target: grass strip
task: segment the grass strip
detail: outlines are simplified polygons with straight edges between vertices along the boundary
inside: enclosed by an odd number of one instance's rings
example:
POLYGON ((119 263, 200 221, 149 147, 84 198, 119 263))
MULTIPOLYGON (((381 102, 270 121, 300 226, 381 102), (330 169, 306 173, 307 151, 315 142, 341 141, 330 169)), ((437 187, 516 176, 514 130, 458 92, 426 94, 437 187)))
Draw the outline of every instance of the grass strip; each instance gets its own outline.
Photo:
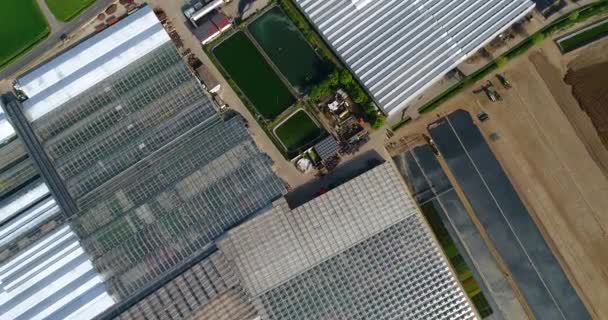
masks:
POLYGON ((64 22, 68 22, 77 16, 83 11, 90 6, 96 1, 94 0, 45 0, 47 5, 49 9, 57 19, 64 22))
POLYGON ((608 20, 605 20, 582 32, 557 42, 563 52, 569 52, 594 41, 607 35, 608 35, 608 20))

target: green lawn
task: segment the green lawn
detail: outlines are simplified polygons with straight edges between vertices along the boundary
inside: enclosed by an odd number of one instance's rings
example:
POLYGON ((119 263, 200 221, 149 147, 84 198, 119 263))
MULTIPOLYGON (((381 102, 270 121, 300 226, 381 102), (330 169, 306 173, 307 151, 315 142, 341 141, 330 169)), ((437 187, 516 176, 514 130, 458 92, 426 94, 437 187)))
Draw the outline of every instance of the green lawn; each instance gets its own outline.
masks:
POLYGON ((58 19, 65 22, 70 20, 77 16, 79 13, 91 5, 96 1, 94 0, 45 0, 50 10, 55 16, 58 19))
POLYGON ((298 30, 287 16, 283 12, 280 7, 275 7, 270 10, 258 18, 248 26, 248 30, 284 76, 288 79, 291 85, 300 93, 308 93, 311 87, 317 84, 326 78, 331 67, 321 59, 298 30))
POLYGON ((576 35, 558 42, 563 52, 568 52, 578 48, 594 41, 598 39, 608 35, 608 20, 604 20, 591 28, 587 30, 576 35))
POLYGON ((0 0, 0 67, 3 67, 15 58, 26 51, 48 35, 50 31, 46 21, 35 0, 0 0))
POLYGON ((314 121, 310 118, 306 112, 299 110, 293 114, 284 122, 277 127, 275 131, 276 134, 288 151, 292 151, 304 146, 309 143, 321 134, 321 130, 314 121))
POLYGON ((273 119, 290 106, 295 100, 292 94, 271 67, 266 62, 264 58, 243 32, 238 32, 223 42, 213 49, 213 53, 229 76, 234 81, 238 87, 252 103, 257 111, 265 118, 269 120, 273 119))

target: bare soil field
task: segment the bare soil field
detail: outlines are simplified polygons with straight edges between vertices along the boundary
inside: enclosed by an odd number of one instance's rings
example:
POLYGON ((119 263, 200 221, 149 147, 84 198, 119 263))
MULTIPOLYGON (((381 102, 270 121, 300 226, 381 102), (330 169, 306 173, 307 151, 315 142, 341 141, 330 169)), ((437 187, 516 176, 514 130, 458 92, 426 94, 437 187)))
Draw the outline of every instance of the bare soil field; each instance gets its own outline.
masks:
POLYGON ((597 95, 607 91, 601 89, 601 85, 607 83, 600 78, 605 78, 606 74, 601 74, 602 70, 596 70, 593 75, 588 73, 594 69, 586 71, 587 80, 581 82, 583 76, 577 76, 578 88, 574 88, 563 80, 569 72, 571 78, 574 73, 587 68, 591 68, 608 61, 605 53, 608 49, 608 39, 604 39, 593 44, 565 55, 559 52, 553 42, 547 41, 540 51, 535 52, 530 55, 530 60, 547 85, 552 94, 556 97, 558 104, 564 113, 568 117, 576 132, 594 160, 608 178, 608 147, 603 142, 596 122, 601 121, 601 118, 590 117, 599 110, 590 106, 597 95), (593 109, 592 113, 584 109, 593 109), (596 87, 601 90, 596 91, 596 87))
POLYGON ((566 83, 573 87, 573 93, 584 111, 588 114, 604 145, 608 148, 608 57, 606 57, 607 61, 582 68, 583 69, 575 70, 570 69, 565 78, 566 83))
POLYGON ((445 103, 435 112, 424 115, 398 132, 394 140, 411 135, 426 133, 426 125, 439 116, 460 108, 467 110, 474 115, 483 110, 489 114, 490 120, 479 124, 480 128, 530 213, 563 267, 570 280, 594 318, 608 320, 608 261, 608 179, 605 174, 608 163, 608 153, 598 136, 588 116, 579 106, 569 87, 563 80, 567 64, 574 60, 563 61, 560 53, 552 42, 548 41, 542 47, 513 61, 503 71, 512 83, 514 89, 504 90, 492 74, 490 78, 503 96, 503 102, 492 103, 482 94, 472 94, 472 90, 476 89, 488 79, 481 80, 476 86, 445 103), (495 132, 500 138, 494 141, 488 137, 495 132))

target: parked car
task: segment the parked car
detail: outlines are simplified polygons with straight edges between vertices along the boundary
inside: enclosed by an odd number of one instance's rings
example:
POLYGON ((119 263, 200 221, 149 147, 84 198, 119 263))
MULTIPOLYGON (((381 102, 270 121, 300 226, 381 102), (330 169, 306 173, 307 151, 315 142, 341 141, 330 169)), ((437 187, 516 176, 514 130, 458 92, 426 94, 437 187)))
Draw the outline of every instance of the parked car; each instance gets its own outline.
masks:
POLYGON ((478 113, 477 118, 478 116, 478 119, 482 122, 487 121, 489 119, 489 115, 487 113, 482 111, 483 112, 478 113))

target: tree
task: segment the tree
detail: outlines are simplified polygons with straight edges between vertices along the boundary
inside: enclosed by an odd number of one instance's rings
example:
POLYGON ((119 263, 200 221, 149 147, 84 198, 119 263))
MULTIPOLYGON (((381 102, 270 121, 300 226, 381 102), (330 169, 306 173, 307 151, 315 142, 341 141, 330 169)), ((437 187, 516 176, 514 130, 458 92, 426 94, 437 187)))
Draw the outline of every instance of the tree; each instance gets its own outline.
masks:
POLYGON ((508 58, 507 58, 503 56, 497 58, 495 62, 497 67, 500 68, 504 67, 508 62, 508 58))
POLYGON ((351 73, 348 70, 344 69, 340 72, 340 83, 345 86, 348 86, 354 83, 353 77, 351 73))
POLYGON ((336 86, 340 84, 341 75, 339 71, 337 70, 335 70, 329 75, 328 80, 331 86, 335 87, 336 86))
POLYGON ((578 21, 580 14, 581 13, 577 10, 573 12, 568 16, 568 18, 571 22, 575 22, 578 21))
POLYGON ((367 103, 363 105, 362 104, 361 108, 365 114, 369 114, 367 115, 374 114, 376 111, 376 107, 371 103, 367 103))
POLYGON ((364 91, 357 85, 352 85, 351 88, 352 93, 351 95, 354 102, 360 105, 362 105, 369 101, 368 97, 364 91))
POLYGON ((538 32, 532 36, 532 41, 534 45, 537 45, 541 43, 545 40, 545 36, 542 32, 538 32))
POLYGON ((371 125, 373 129, 379 129, 384 126, 386 119, 386 117, 382 114, 377 114, 371 125))
POLYGON ((310 99, 311 99, 316 102, 318 102, 324 98, 331 94, 331 86, 329 82, 330 81, 324 81, 313 87, 309 95, 310 99))

